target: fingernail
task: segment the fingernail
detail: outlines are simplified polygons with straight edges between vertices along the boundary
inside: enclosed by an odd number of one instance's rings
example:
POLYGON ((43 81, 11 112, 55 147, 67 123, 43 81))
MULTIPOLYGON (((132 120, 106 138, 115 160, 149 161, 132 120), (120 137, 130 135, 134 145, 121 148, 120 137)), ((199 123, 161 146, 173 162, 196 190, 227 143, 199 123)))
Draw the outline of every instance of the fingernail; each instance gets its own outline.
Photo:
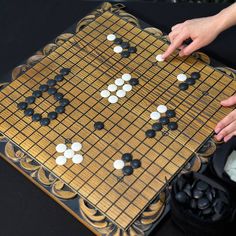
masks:
POLYGON ((229 138, 224 138, 224 141, 225 143, 229 141, 229 138))
POLYGON ((220 141, 224 138, 223 137, 222 135, 218 135, 217 137, 216 135, 216 139, 219 141, 220 141))
POLYGON ((219 133, 220 129, 218 128, 216 128, 215 131, 216 134, 219 133))

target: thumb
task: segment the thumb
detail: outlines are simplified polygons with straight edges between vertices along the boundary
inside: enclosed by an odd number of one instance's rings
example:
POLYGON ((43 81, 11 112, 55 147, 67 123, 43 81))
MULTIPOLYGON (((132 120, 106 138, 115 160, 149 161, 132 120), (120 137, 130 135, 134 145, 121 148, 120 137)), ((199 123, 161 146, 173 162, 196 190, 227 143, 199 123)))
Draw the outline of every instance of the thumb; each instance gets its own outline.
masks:
POLYGON ((231 97, 227 99, 222 101, 221 104, 223 106, 227 106, 225 107, 230 106, 236 105, 236 95, 233 96, 231 96, 231 97))

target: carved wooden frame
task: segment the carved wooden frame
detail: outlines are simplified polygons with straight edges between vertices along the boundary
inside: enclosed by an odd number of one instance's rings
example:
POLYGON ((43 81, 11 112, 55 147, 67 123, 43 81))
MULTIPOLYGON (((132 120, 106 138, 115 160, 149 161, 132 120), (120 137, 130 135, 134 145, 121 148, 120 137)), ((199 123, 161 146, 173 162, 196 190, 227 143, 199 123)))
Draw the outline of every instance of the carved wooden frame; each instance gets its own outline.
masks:
MULTIPOLYGON (((104 236, 112 235, 115 236, 123 236, 148 235, 152 230, 162 219, 167 213, 169 209, 168 199, 168 187, 149 205, 127 231, 124 231, 116 226, 97 210, 90 205, 85 200, 80 197, 62 182, 46 170, 39 164, 14 145, 11 141, 6 139, 4 136, 0 136, 0 155, 9 163, 28 178, 32 182, 47 194, 69 212, 83 224, 97 235, 104 236)), ((43 58, 49 54, 71 37, 73 36, 73 33, 63 33, 57 37, 54 41, 48 44, 41 50, 37 51, 34 55, 27 59, 25 63, 13 69, 10 80, 14 80, 28 69, 37 63, 43 58)), ((138 19, 124 10, 124 4, 112 4, 105 2, 98 8, 82 19, 77 23, 74 31, 75 33, 79 31, 85 26, 94 20, 99 15, 106 11, 110 11, 118 15, 136 26, 141 27, 138 19)), ((214 152, 218 143, 213 139, 209 139, 204 145, 199 152, 194 155, 190 162, 186 164, 185 168, 180 172, 195 171, 200 171, 205 168, 208 159, 214 152)), ((168 37, 161 32, 158 28, 148 27, 143 29, 156 37, 160 37, 166 41, 168 41, 168 37)), ((208 64, 210 64, 210 59, 207 55, 197 51, 194 56, 208 64)), ((235 79, 236 75, 233 69, 225 67, 218 67, 218 69, 235 79)), ((2 87, 6 86, 9 82, 1 83, 0 85, 2 87)))

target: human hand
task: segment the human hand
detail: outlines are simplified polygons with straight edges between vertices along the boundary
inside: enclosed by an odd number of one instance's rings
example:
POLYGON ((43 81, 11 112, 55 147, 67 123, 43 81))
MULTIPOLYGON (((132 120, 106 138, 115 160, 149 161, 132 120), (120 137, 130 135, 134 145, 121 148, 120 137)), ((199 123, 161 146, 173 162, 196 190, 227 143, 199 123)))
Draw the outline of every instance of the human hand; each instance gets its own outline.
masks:
POLYGON ((163 59, 167 58, 170 55, 177 49, 180 49, 179 56, 185 56, 189 55, 200 48, 207 45, 213 41, 217 37, 221 30, 219 26, 217 16, 211 16, 209 17, 199 18, 185 21, 185 22, 176 25, 172 27, 169 37, 171 43, 165 53, 162 55, 163 59), (184 45, 184 41, 191 38, 192 42, 188 45, 184 45))
MULTIPOLYGON (((217 135, 215 136, 216 140, 220 141, 223 140, 226 142, 236 135, 236 110, 234 110, 216 125, 215 131, 217 135)), ((227 107, 231 106, 236 105, 236 95, 233 96, 221 102, 221 105, 227 107)))

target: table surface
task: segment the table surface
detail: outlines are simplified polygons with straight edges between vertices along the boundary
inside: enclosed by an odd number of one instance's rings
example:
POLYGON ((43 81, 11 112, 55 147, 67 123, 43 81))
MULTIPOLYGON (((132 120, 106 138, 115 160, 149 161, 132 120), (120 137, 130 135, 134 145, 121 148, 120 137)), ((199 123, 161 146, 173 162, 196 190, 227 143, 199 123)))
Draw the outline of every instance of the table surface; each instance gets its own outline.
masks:
MULTIPOLYGON (((66 1, 52 0, 49 2, 45 0, 39 1, 8 1, 0 0, 0 36, 0 77, 9 71, 23 60, 33 54, 38 49, 54 38, 71 25, 80 19, 96 7, 100 3, 93 1, 66 1)), ((45 231, 50 236, 63 236, 70 232, 70 236, 77 235, 94 235, 83 226, 67 212, 8 164, 4 161, 0 159, 0 184, 1 188, 0 203, 1 235, 14 236, 45 235, 45 231)), ((197 17, 208 16, 216 13, 228 5, 221 4, 190 4, 186 3, 178 4, 152 3, 144 3, 130 2, 124 4, 128 7, 126 10, 154 26, 168 32, 173 25, 184 20, 197 17)), ((236 35, 236 28, 232 28, 222 34, 210 45, 203 50, 209 55, 229 66, 236 68, 236 63, 234 39, 236 35)), ((179 236, 183 235, 172 223, 169 218, 151 234, 160 236, 169 235, 179 236)))

